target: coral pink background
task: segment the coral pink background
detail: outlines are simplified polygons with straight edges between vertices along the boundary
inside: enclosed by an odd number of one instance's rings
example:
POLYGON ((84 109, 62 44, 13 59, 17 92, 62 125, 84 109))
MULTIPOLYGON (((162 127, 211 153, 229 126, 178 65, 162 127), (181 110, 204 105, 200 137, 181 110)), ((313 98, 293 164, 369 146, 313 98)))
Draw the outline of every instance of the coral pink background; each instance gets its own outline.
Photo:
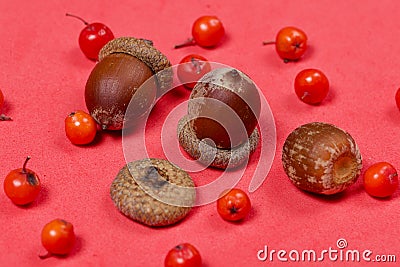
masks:
MULTIPOLYGON (((400 84, 399 1, 374 1, 343 0, 255 1, 230 0, 222 1, 139 1, 49 0, 37 1, 4 1, 0 1, 0 87, 7 99, 3 112, 14 118, 13 122, 0 122, 0 183, 10 170, 21 166, 27 154, 32 157, 29 165, 41 178, 43 189, 38 200, 26 208, 13 205, 1 190, 0 195, 0 223, 2 230, 0 238, 0 261, 2 266, 162 266, 167 251, 180 242, 190 242, 200 250, 205 266, 265 266, 279 263, 278 259, 262 262, 257 259, 257 251, 267 246, 271 250, 337 249, 336 241, 341 238, 347 239, 347 249, 372 250, 374 254, 395 254, 400 261, 399 190, 388 200, 374 199, 364 192, 361 179, 344 193, 330 197, 319 197, 299 191, 288 180, 280 162, 281 148, 287 135, 299 125, 313 121, 323 121, 335 124, 349 132, 359 145, 364 161, 364 169, 376 161, 389 161, 400 170, 399 142, 400 138, 400 113, 395 104, 394 95, 400 84), (109 186, 117 172, 125 164, 120 133, 101 133, 93 145, 82 147, 74 146, 65 138, 64 119, 72 110, 85 109, 83 92, 86 80, 95 63, 85 58, 79 49, 77 39, 83 23, 65 16, 66 12, 77 14, 92 22, 103 22, 112 29, 116 37, 132 36, 150 39, 175 65, 188 53, 199 53, 210 60, 233 66, 247 73, 261 89, 274 114, 277 130, 277 152, 271 171, 262 186, 250 195, 253 205, 251 213, 243 223, 234 224, 221 220, 214 204, 194 208, 185 220, 172 227, 153 229, 129 220, 117 211, 109 196, 109 186), (73 223, 78 240, 69 257, 40 260, 37 255, 45 253, 40 242, 40 232, 45 223, 55 218, 63 218, 73 223), (225 25, 227 36, 223 43, 214 49, 190 47, 174 51, 173 45, 189 38, 192 22, 205 13, 217 15, 225 25), (290 25, 299 26, 309 36, 309 49, 300 62, 285 64, 279 59, 272 46, 261 46, 262 41, 273 39, 280 28, 290 25), (321 106, 310 106, 300 102, 294 94, 293 83, 295 76, 300 70, 311 67, 321 69, 329 78, 332 90, 321 106)), ((163 157, 158 134, 163 118, 172 107, 187 99, 189 92, 180 86, 159 103, 150 117, 148 151, 153 156, 163 157)), ((238 187, 247 190, 257 158, 253 158, 238 187)), ((192 175, 197 184, 202 184, 217 172, 208 170, 192 175)), ((317 264, 329 266, 344 263, 327 259, 317 264)))

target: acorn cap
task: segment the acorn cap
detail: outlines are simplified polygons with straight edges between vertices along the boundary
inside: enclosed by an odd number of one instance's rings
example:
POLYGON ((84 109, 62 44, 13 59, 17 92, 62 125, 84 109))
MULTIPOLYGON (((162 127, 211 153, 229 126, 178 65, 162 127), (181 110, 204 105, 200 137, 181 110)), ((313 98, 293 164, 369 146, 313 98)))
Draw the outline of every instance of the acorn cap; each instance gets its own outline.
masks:
POLYGON ((148 40, 143 39, 139 39, 132 37, 119 37, 121 38, 116 38, 110 41, 100 50, 99 55, 99 62, 105 57, 111 54, 116 53, 123 53, 131 55, 137 58, 145 63, 155 73, 157 80, 159 88, 162 91, 169 88, 172 84, 173 80, 173 75, 172 71, 171 64, 167 57, 154 47, 152 42, 148 40))
POLYGON ((111 185, 110 190, 111 197, 115 205, 123 214, 132 219, 148 226, 164 226, 176 223, 181 220, 188 214, 195 202, 196 193, 193 181, 189 175, 183 170, 166 160, 151 158, 148 158, 128 163, 121 169, 111 185))
POLYGON ((190 119, 188 115, 186 115, 180 119, 178 123, 177 132, 180 145, 191 157, 197 160, 201 163, 215 168, 224 169, 236 168, 248 162, 250 155, 256 150, 260 140, 260 134, 258 129, 256 127, 246 142, 241 145, 228 149, 224 149, 213 146, 202 140, 197 137, 195 132, 190 123, 190 119))

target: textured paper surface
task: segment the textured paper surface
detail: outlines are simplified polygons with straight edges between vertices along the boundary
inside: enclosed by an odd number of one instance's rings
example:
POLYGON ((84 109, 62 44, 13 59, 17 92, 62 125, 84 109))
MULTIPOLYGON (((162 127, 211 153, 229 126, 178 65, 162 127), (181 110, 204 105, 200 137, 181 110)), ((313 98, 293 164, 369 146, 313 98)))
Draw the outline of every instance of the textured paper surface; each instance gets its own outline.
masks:
MULTIPOLYGON (((0 239, 0 261, 2 266, 161 266, 168 250, 181 242, 190 242, 200 250, 205 266, 263 266, 281 263, 278 259, 262 262, 257 259, 257 252, 267 246, 271 250, 338 249, 336 241, 343 237, 349 245, 345 249, 371 250, 374 254, 396 254, 399 261, 399 191, 389 200, 377 200, 364 193, 361 179, 345 193, 330 197, 319 197, 299 191, 288 181, 281 164, 281 148, 287 135, 299 125, 315 120, 333 123, 349 132, 359 145, 364 161, 364 168, 377 161, 388 161, 399 169, 400 112, 395 105, 394 96, 400 84, 399 1, 238 1, 75 1, 15 1, 0 1, 0 87, 6 98, 5 113, 13 118, 13 122, 0 122, 0 183, 10 170, 21 166, 27 154, 32 157, 28 167, 38 172, 44 189, 34 204, 23 208, 13 205, 1 190, 0 195, 0 224, 3 230, 0 239), (185 220, 173 227, 152 229, 131 221, 116 210, 109 196, 109 186, 121 167, 125 164, 120 133, 102 133, 91 146, 83 147, 73 146, 64 135, 64 119, 72 110, 85 109, 84 88, 87 78, 95 63, 85 58, 78 47, 78 35, 84 26, 80 21, 64 16, 66 12, 79 15, 91 22, 103 22, 112 29, 116 37, 132 36, 150 39, 175 65, 188 53, 198 53, 210 60, 236 67, 250 76, 262 91, 273 112, 277 128, 277 152, 271 171, 261 187, 250 195, 254 207, 247 219, 239 224, 224 222, 217 213, 215 203, 195 208, 185 220), (74 224, 78 242, 69 257, 40 260, 37 255, 45 253, 39 240, 42 226, 54 218, 62 218, 74 224), (173 46, 190 36, 192 23, 198 17, 206 14, 217 15, 224 24, 227 33, 224 42, 213 50, 194 46, 175 50, 173 46), (299 101, 294 92, 293 84, 295 75, 304 68, 319 68, 328 76, 332 88, 326 100, 319 106, 309 106, 299 101), (302 28, 309 37, 309 49, 302 60, 284 65, 272 46, 261 46, 264 40, 273 40, 278 29, 290 25, 302 28)), ((174 107, 189 97, 189 90, 179 87, 161 100, 153 111, 146 131, 147 149, 152 157, 163 157, 160 135, 163 120, 174 107)), ((258 159, 256 152, 238 186, 247 190, 258 159)), ((208 183, 218 175, 217 171, 207 170, 192 175, 197 185, 208 183)), ((318 264, 327 266, 339 264, 327 258, 318 264)), ((296 266, 308 266, 309 262, 296 262, 296 266)))

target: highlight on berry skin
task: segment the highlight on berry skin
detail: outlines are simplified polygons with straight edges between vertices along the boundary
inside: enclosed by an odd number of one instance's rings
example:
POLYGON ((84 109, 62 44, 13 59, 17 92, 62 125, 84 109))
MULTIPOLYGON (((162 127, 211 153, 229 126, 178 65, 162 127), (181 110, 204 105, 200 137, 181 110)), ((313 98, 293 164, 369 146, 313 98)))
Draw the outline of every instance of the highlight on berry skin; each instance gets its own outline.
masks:
POLYGON ((195 246, 190 243, 186 242, 187 243, 182 243, 177 245, 168 252, 164 260, 164 267, 202 267, 202 259, 199 250, 195 246))
POLYGON ((235 221, 240 221, 244 219, 249 213, 251 209, 251 203, 250 199, 246 193, 242 190, 238 188, 234 188, 232 189, 226 190, 221 193, 221 197, 217 201, 217 211, 220 216, 225 220, 234 222, 235 221))
POLYGON ((201 16, 193 22, 192 31, 192 37, 187 39, 186 41, 173 47, 176 49, 188 46, 198 45, 201 47, 209 48, 217 46, 222 40, 225 35, 225 30, 223 25, 221 21, 218 17, 214 16, 201 16))
POLYGON ((321 70, 317 69, 304 69, 297 74, 295 78, 294 84, 295 92, 299 99, 303 102, 312 105, 317 105, 321 103, 325 99, 328 94, 330 85, 329 86, 329 81, 327 77, 321 70))
POLYGON ((46 259, 50 257, 57 256, 66 256, 71 252, 75 245, 76 238, 73 225, 69 222, 63 219, 58 219, 58 218, 49 222, 42 228, 41 237, 41 242, 43 246, 47 251, 47 253, 43 255, 39 255, 39 259, 46 259))
POLYGON ((307 50, 307 43, 308 37, 304 31, 296 27, 290 26, 283 28, 279 30, 274 41, 264 41, 262 45, 268 45, 275 44, 275 49, 279 57, 286 63, 299 60, 303 56, 307 50))
POLYGON ((177 68, 177 75, 180 81, 185 87, 189 89, 193 89, 197 82, 201 78, 206 74, 211 71, 211 65, 205 57, 195 54, 190 54, 182 58, 177 68))
POLYGON ((66 16, 75 18, 83 22, 85 26, 81 31, 78 40, 80 49, 87 58, 94 61, 98 61, 99 52, 105 44, 114 39, 114 35, 110 28, 105 25, 105 24, 97 22, 93 23, 89 23, 79 16, 68 13, 66 13, 66 16))
POLYGON ((96 135, 97 131, 97 124, 91 115, 81 110, 77 110, 79 111, 71 112, 65 119, 65 132, 68 139, 70 140, 72 144, 79 145, 86 145, 92 143, 96 135))
POLYGON ((370 195, 374 197, 381 198, 386 198, 391 196, 398 190, 399 186, 399 180, 397 171, 393 165, 387 162, 377 162, 368 167, 364 174, 363 180, 364 184, 364 188, 366 192, 370 195))
POLYGON ((9 172, 9 173, 4 180, 4 191, 7 197, 16 205, 24 206, 34 202, 37 198, 41 190, 41 183, 39 178, 37 174, 33 171, 27 168, 27 164, 31 157, 27 156, 23 165, 22 168, 15 169, 9 172))

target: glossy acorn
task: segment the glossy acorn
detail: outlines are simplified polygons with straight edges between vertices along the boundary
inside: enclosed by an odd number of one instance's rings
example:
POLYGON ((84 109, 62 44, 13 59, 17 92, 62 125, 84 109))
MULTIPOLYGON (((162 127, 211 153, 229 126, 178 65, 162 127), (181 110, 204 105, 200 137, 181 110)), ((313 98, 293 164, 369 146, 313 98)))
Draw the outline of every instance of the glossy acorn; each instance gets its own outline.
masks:
POLYGON ((198 139, 210 138, 215 144, 217 148, 228 149, 238 146, 246 142, 256 127, 261 108, 261 102, 259 93, 257 88, 251 79, 241 71, 230 68, 222 68, 213 70, 202 77, 193 89, 188 106, 188 115, 193 118, 191 125, 198 139))
POLYGON ((197 83, 192 91, 188 105, 188 114, 181 118, 178 123, 178 137, 180 145, 190 156, 204 165, 222 169, 233 168, 237 167, 245 163, 256 149, 260 139, 260 135, 257 126, 261 110, 261 101, 258 89, 252 80, 242 72, 236 69, 230 68, 219 68, 211 71, 204 75, 197 83))
POLYGON ((108 42, 102 49, 99 54, 99 61, 92 71, 87 81, 85 89, 85 99, 86 105, 91 115, 104 130, 121 130, 126 122, 124 119, 127 108, 132 99, 134 107, 134 114, 130 114, 131 121, 128 123, 134 123, 135 118, 138 118, 148 111, 153 104, 157 95, 158 91, 166 88, 172 84, 172 73, 169 60, 158 50, 154 47, 150 41, 131 37, 121 37, 108 42))

